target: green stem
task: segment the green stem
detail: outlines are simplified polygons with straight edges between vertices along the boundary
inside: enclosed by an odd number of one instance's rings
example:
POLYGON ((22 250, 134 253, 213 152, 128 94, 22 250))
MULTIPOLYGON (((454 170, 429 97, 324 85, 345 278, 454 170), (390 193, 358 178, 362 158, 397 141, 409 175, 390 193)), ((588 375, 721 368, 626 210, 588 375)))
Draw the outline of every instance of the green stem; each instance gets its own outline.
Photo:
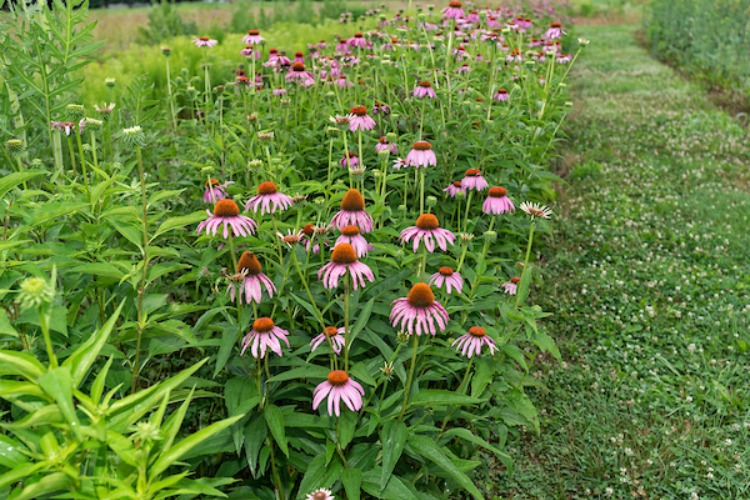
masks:
POLYGON ((133 375, 131 391, 136 392, 137 384, 140 371, 140 359, 142 336, 145 330, 146 324, 143 303, 144 296, 147 283, 149 259, 148 250, 149 239, 148 228, 148 203, 146 189, 145 175, 141 150, 140 146, 136 146, 136 152, 140 184, 141 186, 142 210, 142 221, 143 243, 142 253, 143 259, 143 269, 141 279, 138 290, 137 315, 137 333, 135 359, 133 370, 133 375))
POLYGON ((50 333, 49 324, 49 316, 40 307, 39 312, 39 320, 49 360, 50 368, 56 368, 58 365, 58 361, 53 349, 50 333))
POLYGON ((344 358, 344 371, 348 372, 349 366, 349 352, 351 337, 350 339, 349 314, 349 301, 351 285, 351 278, 349 273, 347 271, 344 284, 344 321, 345 335, 344 358))
POLYGON ((414 375, 416 365, 416 361, 418 349, 418 335, 412 332, 413 342, 413 349, 412 353, 410 370, 409 375, 407 379, 407 383, 404 390, 404 397, 401 411, 399 415, 399 421, 402 420, 407 407, 408 399, 414 375))

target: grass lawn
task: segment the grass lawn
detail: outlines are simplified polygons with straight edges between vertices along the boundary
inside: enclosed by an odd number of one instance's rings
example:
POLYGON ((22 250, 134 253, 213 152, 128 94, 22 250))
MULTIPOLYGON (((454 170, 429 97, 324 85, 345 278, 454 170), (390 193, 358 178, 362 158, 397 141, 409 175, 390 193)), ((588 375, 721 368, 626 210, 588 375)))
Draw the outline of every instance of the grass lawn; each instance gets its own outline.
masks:
POLYGON ((569 183, 556 207, 560 228, 546 253, 549 257, 543 291, 544 309, 558 312, 546 325, 563 352, 564 364, 541 358, 531 370, 547 388, 537 392, 535 402, 542 415, 541 437, 529 432, 511 446, 517 465, 513 478, 501 473, 492 478, 495 494, 508 498, 750 498, 750 333, 750 153, 746 129, 711 104, 700 86, 684 81, 637 46, 632 25, 579 26, 579 35, 592 40, 570 83, 577 110, 566 128, 570 138, 561 166, 569 183))

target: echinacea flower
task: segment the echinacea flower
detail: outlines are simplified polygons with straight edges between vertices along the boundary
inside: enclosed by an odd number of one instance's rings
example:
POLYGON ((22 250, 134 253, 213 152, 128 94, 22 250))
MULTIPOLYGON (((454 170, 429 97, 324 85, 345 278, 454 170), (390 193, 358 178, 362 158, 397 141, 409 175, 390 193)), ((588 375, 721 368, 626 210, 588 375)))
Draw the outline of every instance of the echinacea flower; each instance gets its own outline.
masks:
POLYGON ((226 190, 226 186, 233 184, 233 181, 229 181, 223 184, 222 184, 215 178, 211 178, 204 183, 206 188, 203 197, 203 201, 206 203, 214 203, 220 200, 228 198, 228 194, 226 190))
POLYGON ((536 203, 526 202, 522 202, 519 208, 527 214, 533 218, 540 218, 549 219, 553 212, 547 207, 543 205, 536 203))
POLYGON ((428 98, 432 99, 436 97, 435 91, 429 81, 420 81, 413 91, 413 96, 417 98, 428 98))
POLYGON ((287 338, 289 332, 276 326, 271 318, 267 317, 261 317, 254 321, 252 330, 243 338, 241 354, 243 356, 248 347, 250 347, 251 353, 254 358, 261 359, 265 357, 266 352, 269 348, 279 356, 283 355, 280 341, 283 341, 289 347, 289 342, 287 338))
POLYGON ((516 277, 511 277, 509 281, 505 282, 501 285, 505 292, 510 295, 516 295, 517 291, 518 283, 520 282, 520 278, 516 277))
POLYGON ((451 198, 455 198, 458 193, 465 193, 465 189, 461 186, 461 181, 453 181, 442 191, 446 192, 451 198))
POLYGON ((486 346, 490 349, 490 354, 493 355, 496 348, 496 345, 494 340, 486 335, 486 331, 483 327, 472 326, 468 332, 457 339, 452 344, 452 346, 457 346, 457 349, 460 350, 462 355, 471 358, 475 354, 480 355, 482 346, 486 346))
POLYGON ((545 40, 552 40, 557 39, 561 37, 563 33, 560 21, 559 23, 556 21, 551 23, 549 28, 542 37, 545 40))
POLYGON ((201 222, 198 226, 197 231, 199 234, 205 228, 207 234, 211 233, 214 237, 219 227, 223 224, 223 239, 229 238, 229 228, 231 227, 234 236, 249 236, 254 235, 257 225, 251 218, 240 215, 240 211, 238 205, 232 199, 224 199, 216 202, 213 213, 206 209, 209 218, 201 222))
POLYGON ((351 108, 350 113, 349 129, 353 132, 359 130, 368 131, 376 127, 376 123, 367 113, 367 107, 360 105, 358 105, 351 108))
POLYGON ((417 168, 421 167, 434 166, 437 164, 436 155, 431 149, 431 144, 426 141, 418 141, 413 143, 413 148, 407 155, 404 161, 405 165, 413 166, 417 168))
POLYGON ((365 234, 373 230, 373 219, 365 210, 365 201, 359 190, 351 188, 347 191, 342 200, 340 205, 341 209, 332 219, 331 224, 341 230, 346 226, 354 225, 359 227, 360 233, 365 234))
POLYGON ((198 47, 206 47, 210 48, 215 46, 218 42, 217 40, 211 39, 207 36, 201 36, 193 39, 193 43, 198 47))
POLYGON ((292 64, 290 71, 286 75, 286 81, 296 81, 307 87, 314 84, 315 80, 312 74, 306 71, 305 66, 302 62, 296 62, 292 64))
POLYGON ((448 243, 453 244, 455 240, 455 235, 447 229, 440 228, 438 218, 433 214, 421 214, 416 221, 416 225, 409 227, 401 232, 400 239, 405 243, 413 241, 413 251, 417 252, 420 242, 424 241, 425 247, 430 253, 435 251, 435 241, 442 251, 447 251, 447 247, 448 243))
POLYGON ((341 349, 345 347, 345 327, 340 327, 338 328, 331 326, 324 328, 324 331, 314 338, 312 340, 310 344, 312 353, 327 339, 330 339, 332 348, 337 355, 341 353, 341 349))
POLYGON ((56 129, 59 131, 65 131, 66 136, 70 136, 71 131, 74 130, 75 125, 76 124, 72 122, 54 121, 51 125, 50 129, 52 130, 56 129))
POLYGON ((500 88, 495 92, 493 96, 493 100, 500 102, 506 102, 509 100, 509 96, 508 91, 504 88, 500 88))
POLYGON ((342 370, 334 370, 329 373, 327 380, 318 385, 313 392, 313 403, 312 407, 315 411, 322 401, 328 397, 327 411, 330 416, 340 416, 340 404, 342 400, 351 411, 359 411, 362 407, 362 398, 365 392, 361 385, 348 376, 346 372, 342 370))
POLYGON ((325 288, 329 289, 338 287, 339 279, 349 272, 354 290, 365 286, 365 278, 372 283, 375 279, 371 269, 365 264, 359 261, 356 252, 351 244, 345 243, 339 243, 334 248, 331 254, 331 261, 325 264, 318 272, 318 279, 322 281, 325 288))
POLYGON ((442 266, 437 273, 434 273, 431 277, 429 284, 434 285, 438 288, 442 288, 444 286, 447 293, 450 294, 454 288, 459 294, 461 293, 464 281, 461 275, 450 267, 446 266, 442 266))
POLYGON ((385 115, 387 115, 391 114, 391 108, 386 104, 381 103, 377 101, 373 107, 373 114, 376 114, 381 113, 385 115))
POLYGON ((367 41, 364 37, 363 33, 357 31, 352 38, 347 39, 347 44, 354 47, 367 48, 371 47, 371 43, 367 41))
POLYGON ((478 169, 468 169, 465 173, 465 177, 462 179, 461 184, 466 191, 473 190, 481 191, 488 188, 489 185, 485 178, 481 175, 481 171, 478 169))
POLYGON ((496 186, 489 189, 487 197, 483 204, 482 209, 485 214, 489 214, 496 215, 512 211, 516 208, 513 203, 507 196, 507 190, 502 187, 496 186))
POLYGON ((443 9, 442 8, 443 19, 459 19, 465 17, 465 14, 462 8, 462 2, 455 0, 449 2, 449 6, 443 9))
POLYGON ((350 151, 344 156, 339 160, 339 166, 346 168, 354 168, 358 167, 360 162, 358 158, 355 153, 350 151))
POLYGON ((398 154, 398 146, 394 143, 389 143, 388 138, 382 135, 379 140, 378 144, 376 144, 375 149, 376 153, 387 152, 390 154, 398 154))
POLYGON ((248 30, 248 32, 242 39, 243 43, 253 45, 259 44, 263 43, 265 39, 260 34, 259 30, 254 29, 252 30, 248 30))
POLYGON ((353 87, 354 85, 353 83, 347 80, 346 75, 342 74, 338 76, 338 77, 335 81, 335 83, 338 87, 343 88, 353 87))
MULTIPOLYGON (((237 264, 237 274, 229 278, 233 281, 241 281, 238 296, 240 304, 243 300, 250 305, 253 301, 259 305, 261 301, 262 289, 264 287, 270 299, 277 290, 273 283, 262 271, 262 267, 257 257, 251 251, 244 251, 237 264)), ((230 300, 235 301, 235 286, 231 282, 229 286, 230 300)))
POLYGON ((323 489, 319 489, 306 496, 306 500, 334 500, 334 496, 332 494, 331 490, 323 489))
POLYGON ((301 242, 304 235, 303 231, 295 231, 288 229, 286 234, 280 233, 282 232, 277 232, 277 237, 289 247, 292 248, 296 244, 301 242))
POLYGON ((291 207, 293 203, 292 198, 287 195, 278 192, 278 189, 275 183, 268 181, 261 183, 258 187, 258 194, 249 199, 244 210, 257 212, 260 206, 261 211, 261 215, 265 215, 266 212, 271 213, 275 213, 277 209, 281 211, 285 210, 291 207))
POLYGON ((260 59, 261 55, 260 51, 255 50, 253 45, 246 45, 240 52, 240 54, 246 57, 253 57, 256 59, 260 59))
POLYGON ((353 225, 341 227, 341 234, 335 242, 335 246, 341 243, 348 243, 355 249, 358 259, 366 256, 369 250, 370 246, 364 237, 361 235, 358 227, 353 225))
POLYGON ((428 284, 424 283, 416 283, 411 289, 406 297, 397 299, 392 304, 392 310, 390 314, 390 320, 393 327, 400 329, 411 335, 415 333, 419 336, 423 333, 428 333, 434 336, 439 331, 444 331, 449 320, 448 314, 444 307, 436 301, 433 293, 428 284))

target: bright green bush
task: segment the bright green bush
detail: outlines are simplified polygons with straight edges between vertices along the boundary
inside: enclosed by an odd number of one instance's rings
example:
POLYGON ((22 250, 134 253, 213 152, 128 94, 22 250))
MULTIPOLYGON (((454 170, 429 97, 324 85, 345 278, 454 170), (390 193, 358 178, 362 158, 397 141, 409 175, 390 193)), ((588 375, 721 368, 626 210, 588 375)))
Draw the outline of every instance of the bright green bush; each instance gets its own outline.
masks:
POLYGON ((748 39, 748 15, 750 8, 750 0, 654 0, 647 21, 647 34, 652 50, 658 57, 672 62, 703 77, 712 84, 735 89, 747 93, 750 74, 750 59, 748 53, 750 46, 748 39))

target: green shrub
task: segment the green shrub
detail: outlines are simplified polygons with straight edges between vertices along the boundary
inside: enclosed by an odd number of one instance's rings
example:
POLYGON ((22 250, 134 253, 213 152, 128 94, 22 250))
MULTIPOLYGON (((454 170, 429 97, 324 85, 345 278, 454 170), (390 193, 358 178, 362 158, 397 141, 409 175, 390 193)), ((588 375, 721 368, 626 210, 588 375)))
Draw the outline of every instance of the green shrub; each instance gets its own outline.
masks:
POLYGON ((139 41, 144 44, 158 44, 165 40, 176 36, 187 35, 193 35, 198 33, 198 28, 195 22, 185 22, 178 13, 175 2, 168 0, 162 0, 154 5, 148 12, 148 26, 139 28, 139 41))

